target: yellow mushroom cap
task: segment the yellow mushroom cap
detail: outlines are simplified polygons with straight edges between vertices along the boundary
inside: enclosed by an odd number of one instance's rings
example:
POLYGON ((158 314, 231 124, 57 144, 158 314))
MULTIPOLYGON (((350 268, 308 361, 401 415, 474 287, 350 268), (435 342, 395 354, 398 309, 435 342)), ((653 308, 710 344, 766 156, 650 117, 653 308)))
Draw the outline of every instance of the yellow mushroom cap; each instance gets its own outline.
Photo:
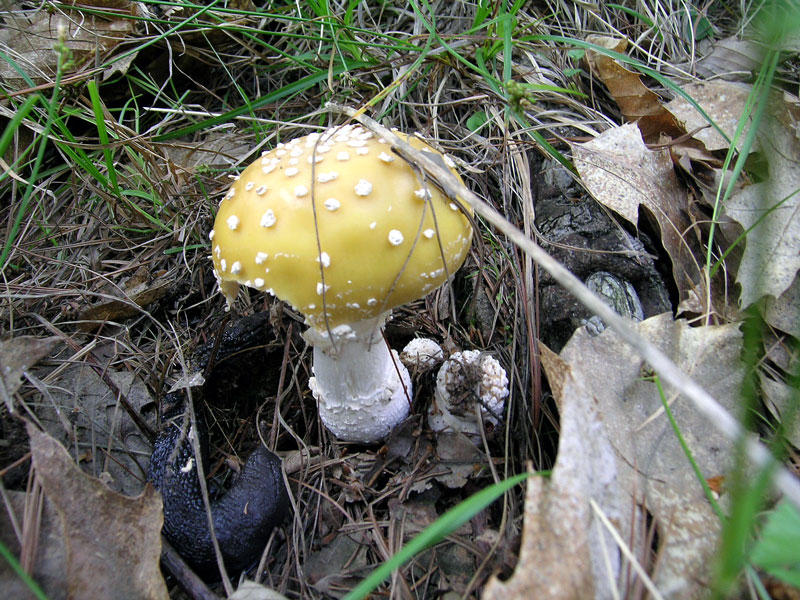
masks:
MULTIPOLYGON (((305 315, 310 326, 321 331, 329 327, 360 321, 423 296, 439 286, 461 266, 469 250, 473 230, 466 215, 436 187, 426 181, 392 150, 388 143, 359 126, 346 125, 295 139, 264 154, 243 171, 221 202, 210 237, 214 272, 230 305, 241 284, 272 293, 305 315)), ((409 135, 408 140, 415 148, 441 156, 418 138, 409 135)))

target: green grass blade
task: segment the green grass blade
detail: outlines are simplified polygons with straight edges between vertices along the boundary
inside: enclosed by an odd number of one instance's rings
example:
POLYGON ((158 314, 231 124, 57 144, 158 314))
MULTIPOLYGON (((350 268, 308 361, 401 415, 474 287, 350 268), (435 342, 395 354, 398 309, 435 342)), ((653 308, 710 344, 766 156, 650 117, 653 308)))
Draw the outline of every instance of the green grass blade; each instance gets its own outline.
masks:
POLYGON ((515 20, 512 14, 508 13, 503 16, 500 24, 500 28, 503 40, 503 49, 504 53, 503 60, 503 81, 507 82, 511 80, 513 63, 513 35, 515 24, 515 20))
MULTIPOLYGON (((215 117, 198 122, 178 130, 153 137, 153 142, 163 142, 186 136, 201 130, 213 127, 220 124, 228 122, 242 115, 249 113, 269 104, 306 90, 328 78, 329 72, 325 71, 304 77, 271 93, 265 95, 248 105, 242 106, 215 117)), ((333 76, 337 77, 348 71, 369 66, 369 64, 360 62, 341 65, 333 70, 333 76)))
POLYGON ((131 197, 143 199, 154 205, 161 205, 161 202, 153 195, 149 193, 136 190, 124 190, 121 197, 129 208, 143 217, 149 222, 161 230, 168 232, 172 230, 169 226, 156 217, 152 215, 136 203, 129 200, 131 197))
POLYGON ((609 8, 613 8, 621 11, 635 18, 645 24, 649 27, 655 29, 655 25, 653 21, 646 16, 632 9, 619 4, 610 3, 606 5, 609 8))
POLYGON ((17 559, 0 540, 0 555, 9 565, 14 572, 25 584, 33 595, 40 600, 47 600, 48 597, 39 585, 22 567, 17 559))
POLYGON ((32 198, 43 162, 48 139, 53 124, 56 119, 56 112, 64 62, 68 60, 67 54, 63 49, 63 41, 58 42, 62 47, 59 52, 59 56, 53 90, 53 94, 48 104, 47 118, 43 131, 39 137, 39 143, 37 153, 31 168, 29 179, 10 229, 9 234, 0 253, 0 272, 4 269, 9 255, 18 235, 23 220, 28 212, 28 207, 32 198))
MULTIPOLYGON (((4 157, 13 139, 15 134, 21 123, 29 114, 32 110, 34 106, 40 99, 40 95, 36 94, 28 97, 22 105, 17 109, 7 125, 0 139, 0 155, 4 157)), ((0 178, 0 182, 8 175, 4 172, 0 178)))
POLYGON ((109 147, 109 136, 105 124, 105 120, 102 103, 100 99, 96 83, 94 80, 89 80, 87 84, 97 127, 100 144, 103 148, 103 154, 105 159, 108 175, 113 190, 117 197, 121 195, 114 163, 113 153, 109 147))
POLYGON ((426 0, 420 0, 432 18, 426 18, 416 1, 409 2, 415 14, 431 36, 433 36, 440 46, 444 48, 451 57, 471 70, 482 75, 487 82, 499 89, 501 85, 500 80, 479 65, 470 61, 458 52, 440 36, 436 28, 435 14, 426 0))

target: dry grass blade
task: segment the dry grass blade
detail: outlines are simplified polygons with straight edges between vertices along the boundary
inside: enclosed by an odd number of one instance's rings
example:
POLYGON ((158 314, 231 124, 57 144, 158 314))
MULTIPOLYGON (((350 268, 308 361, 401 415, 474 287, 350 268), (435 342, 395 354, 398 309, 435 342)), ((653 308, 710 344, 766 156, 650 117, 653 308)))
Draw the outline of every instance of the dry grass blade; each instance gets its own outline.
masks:
POLYGON ((611 534, 620 550, 628 560, 643 583, 654 599, 659 600, 663 600, 663 597, 650 578, 631 549, 594 499, 589 500, 590 505, 605 529, 611 534))
MULTIPOLYGON (((739 422, 719 405, 703 388, 684 373, 661 351, 638 335, 630 326, 627 320, 620 316, 600 298, 589 290, 583 283, 524 234, 495 209, 460 183, 444 168, 421 152, 417 151, 389 130, 358 111, 345 107, 330 104, 329 108, 356 119, 365 126, 389 141, 397 153, 410 163, 424 170, 436 184, 453 198, 463 199, 471 205, 476 212, 509 238, 581 302, 613 329, 647 361, 663 380, 687 396, 720 432, 728 439, 735 442, 746 436, 745 448, 750 461, 760 468, 774 467, 777 463, 770 451, 761 443, 749 437, 739 422)), ((772 482, 800 510, 800 481, 785 466, 776 466, 772 482)))

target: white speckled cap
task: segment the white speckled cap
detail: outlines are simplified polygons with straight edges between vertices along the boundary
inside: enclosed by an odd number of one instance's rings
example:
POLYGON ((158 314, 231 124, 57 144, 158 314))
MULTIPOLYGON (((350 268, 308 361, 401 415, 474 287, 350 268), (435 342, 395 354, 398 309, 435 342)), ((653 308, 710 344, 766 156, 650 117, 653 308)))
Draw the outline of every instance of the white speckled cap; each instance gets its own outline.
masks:
MULTIPOLYGON (((273 293, 305 315, 308 323, 315 329, 330 327, 363 320, 430 293, 461 266, 469 250, 473 230, 466 215, 434 186, 427 183, 404 161, 392 153, 391 146, 359 126, 346 125, 296 139, 263 154, 240 175, 220 204, 211 238, 214 272, 230 305, 235 297, 240 283, 273 293)), ((422 150, 438 154, 415 136, 408 136, 409 143, 422 150)))

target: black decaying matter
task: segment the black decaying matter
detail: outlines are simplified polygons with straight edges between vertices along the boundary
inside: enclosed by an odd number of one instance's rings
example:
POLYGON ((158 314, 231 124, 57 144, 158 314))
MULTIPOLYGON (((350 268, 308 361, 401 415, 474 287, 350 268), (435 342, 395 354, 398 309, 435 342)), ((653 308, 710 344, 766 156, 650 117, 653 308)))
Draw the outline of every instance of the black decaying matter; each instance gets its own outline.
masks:
MULTIPOLYGON (((230 489, 220 498, 210 503, 215 531, 227 570, 240 571, 258 559, 273 529, 281 523, 289 511, 288 496, 282 474, 280 459, 262 445, 251 454, 240 475, 230 489)), ((204 578, 211 579, 217 574, 216 560, 190 439, 182 431, 182 415, 166 421, 156 441, 148 472, 148 478, 162 495, 164 507, 164 520, 163 533, 186 561, 204 578)), ((204 462, 207 455, 207 442, 204 425, 198 410, 198 425, 204 462)))
MULTIPOLYGON (((162 495, 164 510, 163 533, 178 552, 205 580, 219 579, 214 550, 208 525, 208 518, 202 496, 196 461, 188 434, 189 430, 184 391, 166 394, 163 403, 167 408, 163 416, 163 425, 154 445, 147 478, 162 495)), ((280 459, 262 444, 251 454, 238 477, 228 491, 210 502, 215 532, 227 570, 237 573, 257 561, 271 533, 289 513, 289 499, 282 472, 280 459)), ((248 355, 246 351, 264 346, 268 314, 259 313, 230 322, 216 342, 199 347, 193 357, 192 371, 206 372, 206 384, 195 397, 196 419, 203 471, 208 474, 208 433, 202 410, 197 402, 198 396, 215 397, 232 385, 230 378, 251 371, 248 367, 248 355), (213 361, 210 372, 205 368, 213 361)))

